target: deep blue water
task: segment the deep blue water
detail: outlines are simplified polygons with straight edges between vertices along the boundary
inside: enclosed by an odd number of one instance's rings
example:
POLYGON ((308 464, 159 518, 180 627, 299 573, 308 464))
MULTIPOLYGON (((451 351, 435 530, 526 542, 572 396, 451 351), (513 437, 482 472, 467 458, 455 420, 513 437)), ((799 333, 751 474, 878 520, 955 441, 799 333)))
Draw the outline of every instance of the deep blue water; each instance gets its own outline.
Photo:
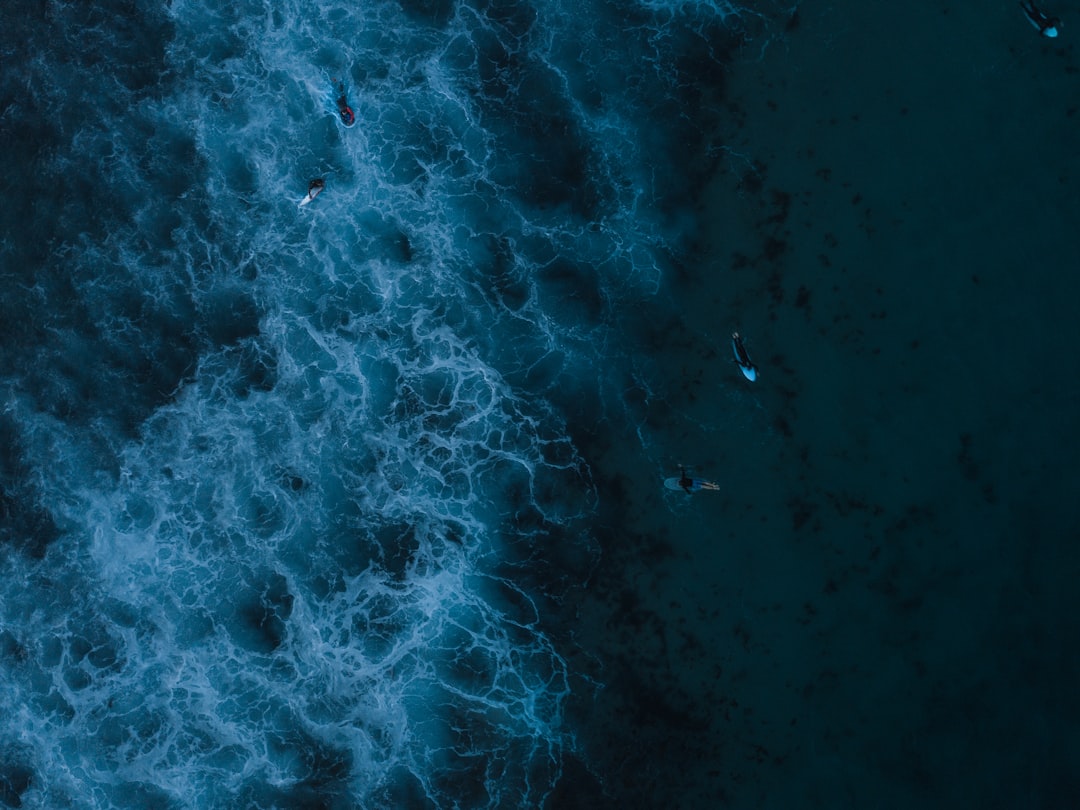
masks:
POLYGON ((568 699, 587 702, 603 683, 567 662, 580 655, 568 600, 587 583, 601 551, 591 522, 599 496, 581 445, 601 418, 632 432, 648 388, 622 330, 646 330, 650 307, 690 226, 686 184, 702 156, 708 88, 726 45, 758 20, 733 14, 726 4, 381 0, 365 3, 176 0, 165 4, 8 2, 1 12, 0 136, 4 142, 0 502, 0 802, 11 807, 541 807, 561 783, 567 762, 595 790, 578 724, 564 717, 568 699), (347 130, 336 116, 334 80, 343 81, 358 124, 347 130), (313 177, 325 177, 327 190, 306 208, 297 206, 313 177))

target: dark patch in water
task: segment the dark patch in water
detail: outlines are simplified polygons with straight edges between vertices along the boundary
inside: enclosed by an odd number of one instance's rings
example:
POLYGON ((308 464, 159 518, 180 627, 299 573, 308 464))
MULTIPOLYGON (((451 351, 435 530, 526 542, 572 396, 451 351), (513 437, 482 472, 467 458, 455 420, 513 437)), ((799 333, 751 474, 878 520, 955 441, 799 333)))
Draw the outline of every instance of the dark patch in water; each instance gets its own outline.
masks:
POLYGON ((571 753, 565 757, 563 764, 563 774, 549 797, 545 807, 549 810, 593 810, 610 806, 610 797, 606 796, 603 786, 597 777, 590 772, 583 762, 571 753))
POLYGON ((245 294, 228 293, 220 295, 209 303, 205 313, 206 329, 209 340, 215 345, 226 346, 236 343, 245 338, 252 337, 258 334, 260 313, 255 302, 245 294))
POLYGON ((553 306, 545 308, 548 312, 552 312, 565 322, 572 325, 586 325, 599 323, 603 307, 603 302, 595 275, 590 268, 560 258, 537 273, 541 289, 553 298, 553 306))
POLYGON ((441 29, 445 27, 453 15, 455 6, 455 0, 400 0, 402 10, 414 21, 426 23, 435 28, 441 29))
POLYGON ((979 476, 979 469, 972 454, 972 447, 973 441, 970 433, 963 433, 960 437, 960 449, 957 454, 957 463, 960 468, 962 476, 967 480, 973 482, 978 480, 979 476))
POLYGON ((399 232, 394 247, 398 259, 404 263, 410 263, 413 259, 413 250, 411 242, 408 236, 403 232, 399 232))
POLYGON ((419 549, 419 541, 414 527, 403 524, 395 524, 380 528, 374 538, 380 550, 380 561, 387 572, 399 582, 404 579, 415 554, 419 549))
POLYGON ((6 806, 12 808, 22 807, 22 797, 34 782, 34 773, 29 767, 13 762, 0 764, 0 801, 6 806))
POLYGON ((384 785, 373 798, 374 806, 390 808, 416 808, 416 810, 436 810, 436 806, 427 795, 423 785, 413 773, 404 767, 397 766, 389 774, 384 785))
POLYGON ((477 7, 488 19, 500 25, 511 37, 518 39, 529 33, 537 21, 537 13, 534 7, 527 3, 523 3, 518 0, 488 0, 488 2, 479 2, 477 7))
POLYGON ((20 449, 17 431, 6 418, 0 418, 0 544, 11 545, 34 558, 42 558, 48 545, 59 536, 59 530, 49 514, 39 505, 36 493, 30 483, 30 474, 20 449))
POLYGON ((284 577, 276 573, 271 575, 258 593, 249 593, 244 597, 238 597, 237 618, 242 628, 232 630, 234 638, 239 645, 253 652, 268 653, 273 652, 283 643, 287 630, 286 623, 291 614, 293 599, 284 577))
POLYGON ((277 381, 277 357, 258 341, 245 341, 240 345, 229 350, 228 358, 236 364, 237 373, 233 387, 234 394, 241 397, 247 397, 254 391, 268 392, 273 389, 277 381))

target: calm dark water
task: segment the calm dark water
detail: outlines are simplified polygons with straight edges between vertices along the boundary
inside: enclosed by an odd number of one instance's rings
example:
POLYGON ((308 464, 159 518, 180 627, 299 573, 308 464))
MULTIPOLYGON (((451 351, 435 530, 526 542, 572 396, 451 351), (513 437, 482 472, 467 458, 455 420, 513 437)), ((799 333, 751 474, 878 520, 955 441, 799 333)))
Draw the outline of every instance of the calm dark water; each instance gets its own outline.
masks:
POLYGON ((608 738, 634 742, 609 748, 607 762, 624 797, 643 796, 642 806, 661 806, 667 794, 686 807, 1068 807, 1077 796, 1075 611, 1077 446, 1076 267, 1070 238, 1077 216, 1078 151, 1072 136, 1074 47, 1040 39, 1010 4, 975 10, 944 4, 916 13, 834 4, 802 8, 781 36, 742 48, 726 73, 725 112, 711 142, 719 161, 699 199, 697 239, 666 279, 673 314, 655 319, 650 385, 637 438, 611 433, 600 491, 620 493, 601 504, 605 555, 594 583, 606 589, 608 612, 591 627, 608 685, 597 699, 609 721, 608 738), (655 493, 655 468, 682 462, 722 484, 720 493, 655 493), (743 332, 762 376, 749 386, 732 365, 725 338, 734 328, 743 332))

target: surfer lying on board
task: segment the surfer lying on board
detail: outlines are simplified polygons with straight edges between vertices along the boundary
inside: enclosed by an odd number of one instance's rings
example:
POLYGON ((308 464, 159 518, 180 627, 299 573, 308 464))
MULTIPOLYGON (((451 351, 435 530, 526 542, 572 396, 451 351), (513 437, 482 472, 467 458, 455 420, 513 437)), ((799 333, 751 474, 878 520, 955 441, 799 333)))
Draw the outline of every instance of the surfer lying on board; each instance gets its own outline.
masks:
POLYGON ((758 374, 758 370, 752 361, 746 349, 741 336, 737 331, 732 334, 732 346, 734 355, 737 363, 744 376, 751 381, 756 381, 758 374))
POLYGON ((338 95, 337 101, 337 105, 341 119, 344 125, 348 127, 352 126, 355 122, 355 116, 347 101, 344 83, 334 79, 338 95))
POLYGON ((677 485, 684 490, 687 494, 691 494, 696 491, 707 490, 716 491, 720 490, 720 486, 714 482, 698 478, 694 478, 689 476, 685 467, 680 464, 680 476, 677 480, 677 485))
POLYGON ((1063 27, 1063 23, 1059 18, 1049 16, 1035 6, 1033 0, 1021 0, 1020 5, 1026 17, 1039 32, 1043 36, 1054 38, 1058 36, 1059 30, 1063 27))

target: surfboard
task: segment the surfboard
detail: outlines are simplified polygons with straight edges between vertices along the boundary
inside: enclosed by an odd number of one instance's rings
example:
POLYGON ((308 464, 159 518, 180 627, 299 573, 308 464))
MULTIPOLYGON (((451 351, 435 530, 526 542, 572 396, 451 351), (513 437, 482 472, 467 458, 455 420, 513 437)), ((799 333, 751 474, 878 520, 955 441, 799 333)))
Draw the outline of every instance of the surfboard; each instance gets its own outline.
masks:
POLYGON ((756 366, 753 364, 738 332, 732 334, 732 348, 737 363, 744 376, 750 381, 756 381, 758 374, 756 366))
POLYGON ((307 195, 299 201, 298 206, 303 207, 307 205, 317 197, 323 190, 326 186, 318 186, 311 189, 307 195))
MULTIPOLYGON (((720 487, 717 483, 704 479, 693 477, 689 489, 690 492, 709 491, 719 491, 720 487)), ((664 485, 668 490, 687 492, 680 484, 681 477, 671 477, 664 480, 664 485)))

